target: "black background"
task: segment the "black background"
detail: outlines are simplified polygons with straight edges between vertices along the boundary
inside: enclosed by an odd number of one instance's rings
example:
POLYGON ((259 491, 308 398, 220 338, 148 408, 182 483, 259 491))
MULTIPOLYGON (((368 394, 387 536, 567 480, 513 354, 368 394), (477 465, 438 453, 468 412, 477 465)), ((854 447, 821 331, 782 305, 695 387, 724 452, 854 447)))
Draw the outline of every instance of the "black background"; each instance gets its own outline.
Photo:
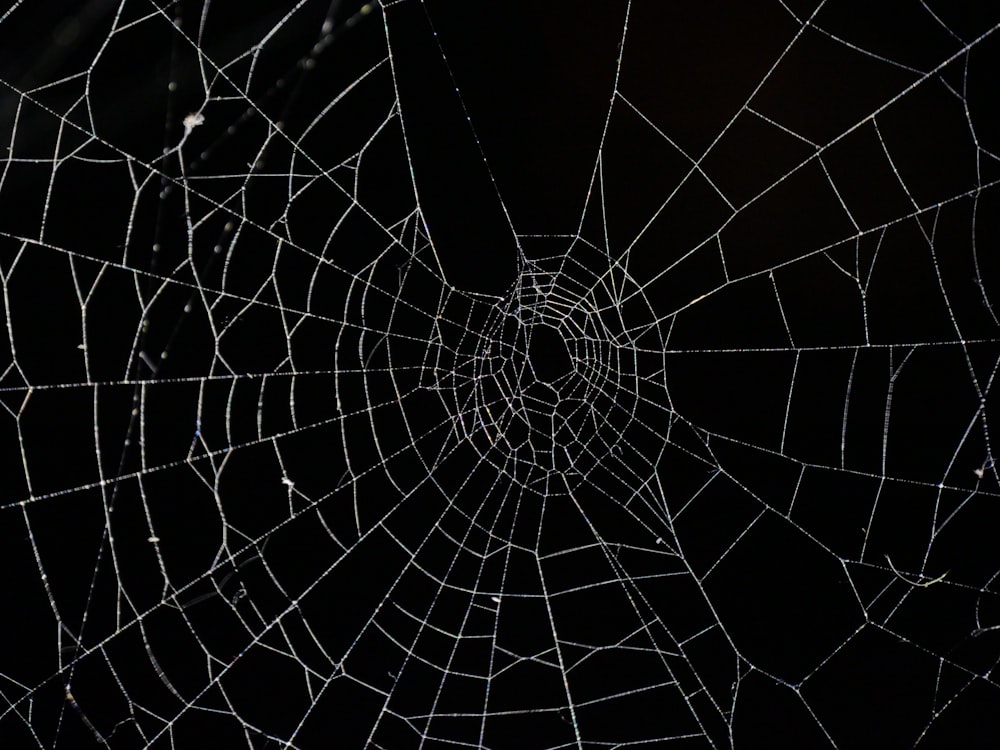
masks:
POLYGON ((0 184, 0 251, 6 324, 1 376, 0 560, 7 588, 0 628, 0 747, 273 747, 923 747, 996 747, 1000 630, 997 479, 989 445, 997 351, 997 12, 973 3, 796 3, 423 3, 185 4, 23 4, 0 21, 0 141, 8 146, 0 184), (201 111, 205 121, 185 135, 184 116, 201 111), (524 419, 505 407, 522 397, 524 419))

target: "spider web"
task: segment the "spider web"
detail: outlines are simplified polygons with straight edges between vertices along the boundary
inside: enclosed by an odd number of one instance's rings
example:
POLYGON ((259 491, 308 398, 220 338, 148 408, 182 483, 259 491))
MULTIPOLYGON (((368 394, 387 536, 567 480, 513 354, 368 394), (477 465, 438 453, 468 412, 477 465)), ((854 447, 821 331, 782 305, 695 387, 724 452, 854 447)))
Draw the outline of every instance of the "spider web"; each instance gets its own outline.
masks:
POLYGON ((251 748, 955 747, 992 747, 1000 734, 998 488, 989 432, 1000 351, 997 313, 998 12, 926 0, 873 4, 795 0, 705 8, 643 2, 509 6, 426 2, 254 4, 92 0, 70 15, 59 3, 17 2, 0 17, 0 267, 5 327, 0 379, 5 463, 0 509, 6 614, 0 620, 0 735, 4 747, 251 748))

